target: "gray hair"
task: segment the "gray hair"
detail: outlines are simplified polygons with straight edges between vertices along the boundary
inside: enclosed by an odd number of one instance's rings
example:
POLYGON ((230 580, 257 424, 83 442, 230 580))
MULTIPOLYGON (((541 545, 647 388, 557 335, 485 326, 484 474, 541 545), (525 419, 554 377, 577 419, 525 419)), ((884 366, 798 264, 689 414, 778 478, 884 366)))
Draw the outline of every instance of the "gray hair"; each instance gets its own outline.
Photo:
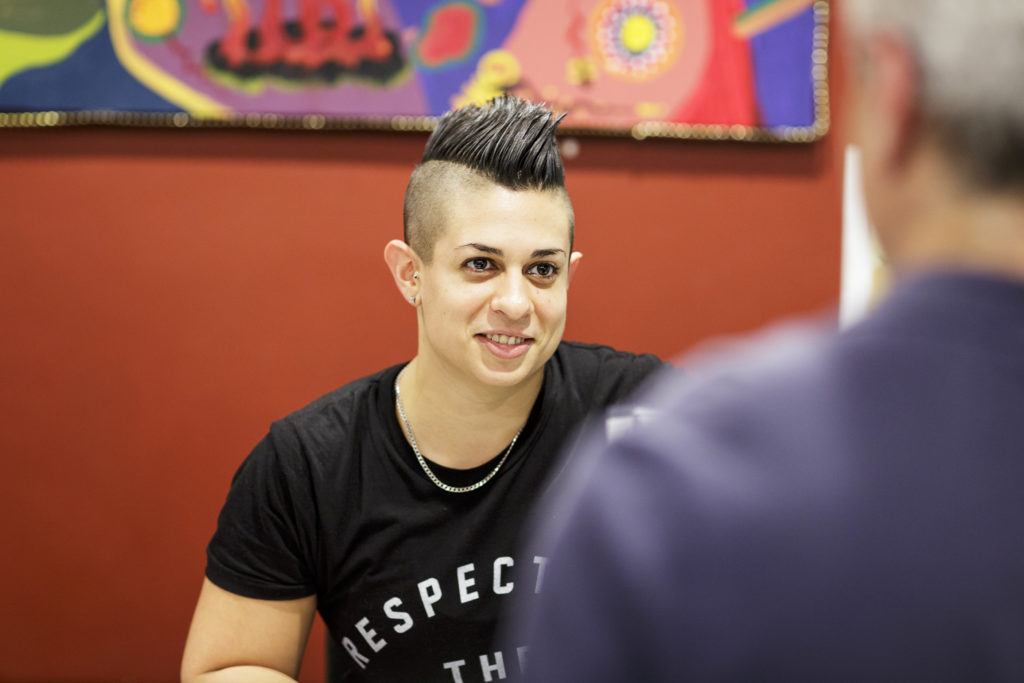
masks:
POLYGON ((888 30, 904 37, 915 48, 922 81, 920 104, 925 120, 935 127, 943 144, 955 162, 963 165, 964 177, 975 186, 986 189, 997 189, 1024 184, 1024 0, 843 0, 847 22, 856 35, 888 30))

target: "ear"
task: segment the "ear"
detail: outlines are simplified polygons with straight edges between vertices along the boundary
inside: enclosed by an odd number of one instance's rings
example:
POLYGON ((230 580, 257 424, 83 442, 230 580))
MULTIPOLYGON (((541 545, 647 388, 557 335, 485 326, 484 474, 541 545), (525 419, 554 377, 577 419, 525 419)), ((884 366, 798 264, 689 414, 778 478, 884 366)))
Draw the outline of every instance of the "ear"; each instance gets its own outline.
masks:
POLYGON ((570 284, 578 268, 583 256, 581 252, 572 252, 569 261, 569 268, 568 273, 570 284))
POLYGON ((862 84, 865 100, 863 105, 870 109, 866 113, 872 120, 872 125, 865 133, 876 138, 879 160, 890 170, 898 170, 905 166, 911 156, 921 133, 921 121, 919 105, 920 83, 916 57, 910 44, 904 39, 892 34, 882 33, 868 37, 865 47, 868 71, 862 84))
POLYGON ((421 266, 418 256, 406 243, 400 240, 392 240, 385 245, 384 258, 393 277, 396 285, 405 300, 414 305, 419 294, 419 283, 416 277, 421 266))

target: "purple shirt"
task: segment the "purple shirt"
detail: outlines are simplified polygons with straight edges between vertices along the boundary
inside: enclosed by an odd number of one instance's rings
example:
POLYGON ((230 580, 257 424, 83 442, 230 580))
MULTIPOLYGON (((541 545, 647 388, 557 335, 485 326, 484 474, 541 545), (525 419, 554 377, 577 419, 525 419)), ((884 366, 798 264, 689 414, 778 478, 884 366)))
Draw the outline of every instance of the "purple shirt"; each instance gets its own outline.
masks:
POLYGON ((1024 284, 972 274, 942 272, 905 282, 868 318, 843 333, 788 337, 710 368, 656 382, 643 399, 661 414, 606 444, 598 437, 574 459, 556 495, 548 497, 538 542, 549 559, 544 588, 525 621, 528 638, 527 680, 536 682, 669 681, 1020 681, 1024 679, 1024 284))

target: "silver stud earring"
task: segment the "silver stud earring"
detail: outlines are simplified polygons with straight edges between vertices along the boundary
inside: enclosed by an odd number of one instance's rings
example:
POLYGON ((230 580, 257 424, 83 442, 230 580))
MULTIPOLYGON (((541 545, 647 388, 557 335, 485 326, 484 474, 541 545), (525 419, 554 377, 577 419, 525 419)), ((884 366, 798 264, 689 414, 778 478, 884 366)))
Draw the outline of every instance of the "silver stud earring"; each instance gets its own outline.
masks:
POLYGON ((418 280, 419 275, 418 272, 415 272, 414 275, 414 280, 418 280))
POLYGON ((416 298, 415 296, 410 296, 409 299, 410 303, 415 304, 416 298))

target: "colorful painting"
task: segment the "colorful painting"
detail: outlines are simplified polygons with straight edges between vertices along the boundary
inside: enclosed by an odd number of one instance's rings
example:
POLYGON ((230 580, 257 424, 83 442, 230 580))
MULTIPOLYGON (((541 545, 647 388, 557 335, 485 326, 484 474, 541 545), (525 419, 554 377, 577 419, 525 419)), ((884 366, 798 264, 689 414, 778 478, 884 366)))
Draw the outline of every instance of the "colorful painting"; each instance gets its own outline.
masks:
POLYGON ((829 124, 827 83, 828 3, 822 0, 383 0, 0 0, 0 126, 37 126, 94 123, 137 125, 236 125, 268 127, 430 129, 436 117, 451 108, 509 93, 540 101, 567 113, 562 130, 584 133, 662 137, 808 141, 823 135, 829 124))

